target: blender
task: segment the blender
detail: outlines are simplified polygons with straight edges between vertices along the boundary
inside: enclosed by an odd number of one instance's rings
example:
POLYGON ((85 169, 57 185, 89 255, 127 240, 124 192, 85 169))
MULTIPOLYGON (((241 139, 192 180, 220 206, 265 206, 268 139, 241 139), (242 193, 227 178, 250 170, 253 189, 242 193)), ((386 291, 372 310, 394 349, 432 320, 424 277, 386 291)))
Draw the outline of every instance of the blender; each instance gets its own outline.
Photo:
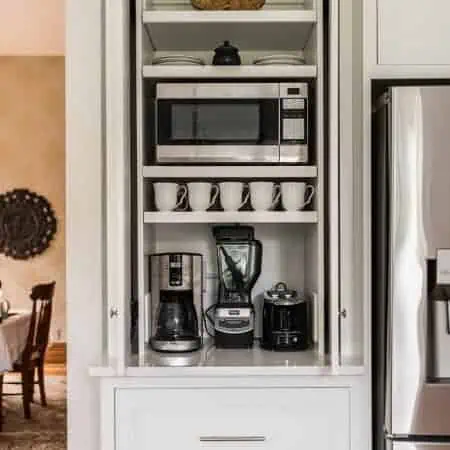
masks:
POLYGON ((239 226, 233 227, 222 226, 213 228, 213 232, 216 242, 219 287, 214 319, 214 336, 216 348, 249 348, 253 346, 254 328, 254 309, 251 299, 251 292, 261 272, 262 254, 262 245, 260 241, 254 239, 254 229, 249 226, 239 226))

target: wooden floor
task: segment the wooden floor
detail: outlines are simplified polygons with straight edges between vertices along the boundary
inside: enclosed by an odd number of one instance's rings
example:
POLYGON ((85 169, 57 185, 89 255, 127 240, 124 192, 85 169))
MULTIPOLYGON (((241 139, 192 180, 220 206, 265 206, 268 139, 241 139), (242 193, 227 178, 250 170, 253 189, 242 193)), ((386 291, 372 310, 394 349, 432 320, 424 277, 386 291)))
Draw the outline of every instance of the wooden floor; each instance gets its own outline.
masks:
POLYGON ((50 344, 46 354, 45 371, 47 375, 66 375, 66 343, 54 343, 50 344))

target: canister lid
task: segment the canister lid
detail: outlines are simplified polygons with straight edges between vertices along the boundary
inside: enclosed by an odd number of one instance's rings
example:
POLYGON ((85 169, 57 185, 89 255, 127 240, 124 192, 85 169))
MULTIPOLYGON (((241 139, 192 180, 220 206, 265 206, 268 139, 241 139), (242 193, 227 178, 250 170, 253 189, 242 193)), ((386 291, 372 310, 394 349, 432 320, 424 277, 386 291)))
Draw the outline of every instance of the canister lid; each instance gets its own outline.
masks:
POLYGON ((274 303, 278 305, 292 305, 304 302, 305 299, 297 295, 297 291, 288 289, 286 283, 280 282, 273 286, 270 290, 266 291, 265 296, 265 300, 269 302, 274 303))

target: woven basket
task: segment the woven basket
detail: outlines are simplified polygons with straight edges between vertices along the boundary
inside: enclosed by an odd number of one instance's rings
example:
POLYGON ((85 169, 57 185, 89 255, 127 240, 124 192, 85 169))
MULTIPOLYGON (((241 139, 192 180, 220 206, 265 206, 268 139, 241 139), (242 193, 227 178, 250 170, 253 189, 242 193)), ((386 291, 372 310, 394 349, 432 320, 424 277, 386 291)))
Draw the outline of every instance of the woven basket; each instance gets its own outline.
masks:
POLYGON ((260 9, 264 4, 266 0, 191 0, 193 7, 203 10, 253 10, 260 9))

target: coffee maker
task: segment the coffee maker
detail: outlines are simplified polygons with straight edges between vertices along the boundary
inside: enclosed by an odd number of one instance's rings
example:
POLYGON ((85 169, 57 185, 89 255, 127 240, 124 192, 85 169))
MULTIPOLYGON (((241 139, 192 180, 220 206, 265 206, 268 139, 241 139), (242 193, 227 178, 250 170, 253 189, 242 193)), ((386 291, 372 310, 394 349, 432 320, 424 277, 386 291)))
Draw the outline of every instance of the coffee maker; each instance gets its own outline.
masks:
POLYGON ((254 239, 254 229, 249 226, 222 226, 213 228, 216 244, 219 284, 218 299, 215 309, 214 328, 215 345, 219 348, 249 348, 253 346, 254 328, 254 308, 251 300, 251 292, 261 272, 262 256, 262 247, 261 242, 254 239))
POLYGON ((191 253, 163 253, 150 255, 151 305, 150 310, 151 332, 150 345, 154 350, 162 352, 187 352, 199 349, 202 343, 202 331, 203 259, 202 255, 191 253))

